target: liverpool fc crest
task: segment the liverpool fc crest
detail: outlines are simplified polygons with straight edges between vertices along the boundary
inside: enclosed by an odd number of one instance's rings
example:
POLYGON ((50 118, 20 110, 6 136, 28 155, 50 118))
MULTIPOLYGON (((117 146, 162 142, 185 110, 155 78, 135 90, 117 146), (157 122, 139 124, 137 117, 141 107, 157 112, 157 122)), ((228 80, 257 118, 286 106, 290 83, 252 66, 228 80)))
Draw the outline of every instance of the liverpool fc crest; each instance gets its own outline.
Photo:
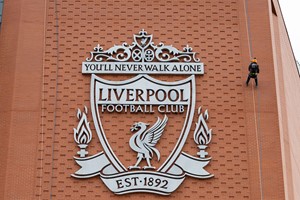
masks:
POLYGON ((138 35, 134 35, 132 45, 125 43, 113 47, 105 51, 100 45, 96 46, 90 56, 82 65, 82 73, 91 75, 90 108, 93 119, 93 125, 103 150, 95 155, 88 155, 88 146, 92 138, 92 133, 87 115, 90 110, 85 106, 83 111, 78 110, 77 115, 79 122, 77 128, 74 128, 74 139, 79 148, 78 157, 74 157, 75 161, 81 168, 71 175, 76 178, 87 178, 98 176, 110 190, 116 194, 122 194, 138 192, 146 192, 167 195, 177 189, 186 176, 202 179, 214 177, 203 168, 210 163, 210 158, 206 150, 212 138, 212 130, 208 128, 207 121, 209 117, 207 109, 203 112, 198 108, 196 126, 192 123, 195 116, 196 104, 196 91, 195 76, 204 73, 203 63, 197 58, 191 47, 187 46, 181 51, 171 46, 160 43, 156 46, 152 40, 153 36, 142 30, 138 35), (198 145, 199 151, 194 153, 199 156, 197 158, 182 151, 186 141, 190 134, 192 126, 195 145, 198 145), (107 80, 95 74, 133 74, 133 77, 126 80, 107 80), (155 74, 186 75, 185 79, 174 81, 164 81, 155 78, 155 74), (116 148, 115 144, 120 144, 116 148))

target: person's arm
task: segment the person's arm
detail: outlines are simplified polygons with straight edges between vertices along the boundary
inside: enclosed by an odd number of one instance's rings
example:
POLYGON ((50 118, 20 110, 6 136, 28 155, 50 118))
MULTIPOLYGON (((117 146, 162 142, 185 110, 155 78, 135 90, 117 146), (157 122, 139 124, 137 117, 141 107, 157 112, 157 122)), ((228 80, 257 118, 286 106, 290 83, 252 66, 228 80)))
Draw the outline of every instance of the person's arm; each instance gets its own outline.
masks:
POLYGON ((259 73, 259 65, 257 65, 257 73, 259 73))

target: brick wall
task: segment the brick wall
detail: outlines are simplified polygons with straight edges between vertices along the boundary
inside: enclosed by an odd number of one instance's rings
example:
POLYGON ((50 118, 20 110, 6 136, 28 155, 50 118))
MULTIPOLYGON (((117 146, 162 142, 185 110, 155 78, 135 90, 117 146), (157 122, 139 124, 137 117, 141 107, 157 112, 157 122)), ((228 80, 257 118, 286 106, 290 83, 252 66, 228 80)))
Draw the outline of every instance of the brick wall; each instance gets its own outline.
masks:
MULTIPOLYGON (((272 123, 277 117, 275 83, 273 76, 271 38, 264 52, 258 54, 267 57, 261 66, 270 66, 262 72, 270 75, 261 75, 259 91, 251 84, 246 88, 247 67, 249 60, 249 49, 244 2, 235 0, 227 1, 214 0, 208 1, 113 1, 97 0, 81 1, 59 1, 49 0, 45 6, 45 10, 40 9, 40 15, 44 15, 45 19, 43 26, 45 33, 42 47, 37 48, 44 54, 37 57, 44 62, 35 64, 23 74, 30 74, 37 67, 37 73, 42 79, 41 88, 33 88, 32 93, 39 94, 40 117, 26 123, 40 127, 31 143, 33 149, 38 150, 28 159, 35 161, 27 169, 33 170, 34 174, 27 174, 33 180, 26 187, 29 199, 150 199, 157 198, 180 199, 259 199, 263 187, 267 199, 284 199, 283 190, 271 191, 273 187, 282 188, 282 177, 273 178, 281 168, 280 148, 273 152, 270 145, 280 144, 278 137, 272 137, 278 134, 278 122, 272 123), (141 193, 117 196, 107 189, 98 177, 81 180, 73 178, 69 175, 80 169, 73 159, 78 149, 73 139, 73 128, 77 126, 76 110, 85 105, 89 106, 90 75, 81 75, 81 64, 98 43, 106 50, 115 44, 132 43, 132 34, 136 34, 143 28, 150 34, 154 34, 154 43, 162 42, 180 49, 189 44, 205 65, 205 76, 196 76, 197 92, 196 110, 199 106, 209 110, 210 116, 208 124, 213 130, 213 139, 208 149, 212 161, 206 169, 215 175, 214 178, 202 180, 187 177, 180 187, 168 197, 162 197, 151 194, 141 193), (260 149, 261 150, 264 162, 260 162, 260 149), (260 179, 260 167, 264 168, 260 179), (259 122, 262 129, 258 133, 259 122), (272 155, 276 162, 272 165, 272 155), (264 148, 259 149, 261 143, 264 148), (261 107, 271 108, 265 110, 261 107)), ((131 135, 129 129, 133 122, 140 117, 151 123, 156 120, 156 116, 148 114, 136 116, 126 114, 118 115, 113 113, 102 117, 104 130, 110 134, 108 138, 116 154, 125 165, 133 164, 137 155, 130 149, 128 142, 131 135)), ((13 159, 20 159, 24 145, 20 137, 19 148, 12 144, 15 138, 9 138, 6 145, 7 149, 16 149, 16 154, 11 158, 7 152, 3 153, 7 160, 6 181, 1 183, 8 189, 2 192, 6 198, 22 198, 22 190, 15 186, 24 182, 16 184, 19 180, 16 176, 13 180, 8 174, 13 173, 17 176, 22 173, 18 171, 20 166, 10 164, 13 159)), ((184 119, 183 115, 169 115, 172 124, 165 131, 174 137, 161 139, 162 159, 166 159, 176 141, 184 119)), ((268 38, 268 1, 254 1, 249 15, 257 23, 258 18, 254 17, 257 13, 253 8, 261 6, 259 10, 264 18, 260 24, 266 26, 260 33, 253 24, 252 36, 259 38, 263 36, 268 38)), ((90 156, 102 150, 92 124, 93 138, 88 150, 90 156)), ((183 150, 190 154, 196 156, 197 149, 192 137, 194 125, 183 150)), ((172 81, 183 79, 188 76, 153 75, 153 77, 161 80, 172 81)), ((133 76, 129 75, 104 75, 100 77, 110 80, 124 80, 133 76)), ((254 50, 260 50, 264 45, 257 40, 253 45, 254 50)), ((28 94, 31 87, 25 85, 26 90, 19 91, 20 96, 28 94)), ((35 42, 35 38, 30 36, 26 39, 28 47, 35 42)), ((9 135, 14 133, 13 125, 6 129, 13 131, 9 135)), ((25 130, 25 135, 31 135, 30 131, 25 130)), ((11 85, 13 91, 17 86, 11 85)), ((87 118, 92 119, 90 112, 87 118)), ((13 73, 18 75, 19 69, 13 73)), ((22 128, 21 124, 14 127, 22 128)))

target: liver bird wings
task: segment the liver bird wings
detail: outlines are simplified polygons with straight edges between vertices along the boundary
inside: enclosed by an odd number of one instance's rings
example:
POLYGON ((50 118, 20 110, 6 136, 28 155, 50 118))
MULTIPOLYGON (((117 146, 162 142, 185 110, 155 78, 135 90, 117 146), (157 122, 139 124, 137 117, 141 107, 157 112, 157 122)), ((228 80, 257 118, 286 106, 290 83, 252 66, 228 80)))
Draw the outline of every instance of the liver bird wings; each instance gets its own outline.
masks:
POLYGON ((156 122, 153 126, 144 132, 141 138, 141 140, 144 144, 149 146, 150 147, 154 147, 157 143, 161 137, 165 127, 168 120, 168 117, 165 115, 163 120, 162 120, 158 117, 157 121, 156 122))

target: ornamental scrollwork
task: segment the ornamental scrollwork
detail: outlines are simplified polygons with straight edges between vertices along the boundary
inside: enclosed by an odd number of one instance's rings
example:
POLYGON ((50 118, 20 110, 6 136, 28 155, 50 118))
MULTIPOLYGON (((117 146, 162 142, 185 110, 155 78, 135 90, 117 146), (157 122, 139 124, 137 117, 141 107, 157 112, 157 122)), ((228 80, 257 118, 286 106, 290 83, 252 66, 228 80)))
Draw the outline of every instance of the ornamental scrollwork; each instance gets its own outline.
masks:
POLYGON ((171 45, 165 45, 162 43, 157 44, 159 45, 154 45, 153 41, 153 35, 148 34, 143 28, 137 35, 133 35, 133 41, 131 45, 124 43, 121 45, 115 45, 107 50, 103 50, 103 48, 98 44, 95 48, 94 46, 94 51, 90 52, 90 57, 86 58, 86 61, 91 62, 102 62, 111 61, 124 62, 128 61, 141 62, 156 62, 154 61, 163 62, 200 62, 200 58, 196 58, 196 52, 193 52, 191 47, 187 45, 181 51, 171 45))

